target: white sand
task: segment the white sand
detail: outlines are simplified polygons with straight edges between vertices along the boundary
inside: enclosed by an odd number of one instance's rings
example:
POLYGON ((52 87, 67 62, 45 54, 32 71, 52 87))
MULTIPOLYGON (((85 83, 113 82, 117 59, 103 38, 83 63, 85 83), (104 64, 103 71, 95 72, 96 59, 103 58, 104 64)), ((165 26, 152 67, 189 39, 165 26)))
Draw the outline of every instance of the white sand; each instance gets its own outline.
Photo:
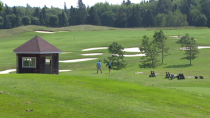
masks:
POLYGON ((66 54, 71 53, 73 52, 63 52, 60 54, 66 54))
POLYGON ((102 55, 104 53, 91 53, 87 54, 82 54, 80 55, 87 56, 91 56, 98 55, 102 55))
POLYGON ((75 62, 80 62, 84 61, 95 60, 99 58, 83 58, 85 59, 81 59, 67 60, 63 60, 58 62, 68 63, 75 62))
POLYGON ((73 70, 59 70, 59 72, 68 72, 73 70))
POLYGON ((139 47, 134 47, 132 48, 126 48, 123 50, 121 51, 130 52, 140 52, 139 47))
MULTIPOLYGON (((124 55, 124 57, 137 57, 142 56, 146 56, 146 54, 136 54, 134 55, 124 55)), ((119 55, 116 54, 111 54, 117 56, 119 55)))
POLYGON ((180 38, 182 36, 170 36, 168 37, 175 38, 180 38))
POLYGON ((210 46, 198 46, 198 49, 210 48, 210 46))
POLYGON ((80 50, 83 51, 88 51, 95 50, 104 49, 108 49, 108 47, 97 47, 95 48, 91 48, 80 50))
POLYGON ((54 33, 56 32, 44 31, 36 31, 34 32, 43 33, 54 33))
POLYGON ((0 71, 0 74, 9 74, 11 72, 15 72, 17 70, 15 69, 8 69, 10 70, 0 71))
MULTIPOLYGON (((210 46, 198 46, 198 49, 201 49, 210 48, 210 46)), ((182 50, 190 50, 186 48, 188 47, 183 47, 179 49, 182 50)))

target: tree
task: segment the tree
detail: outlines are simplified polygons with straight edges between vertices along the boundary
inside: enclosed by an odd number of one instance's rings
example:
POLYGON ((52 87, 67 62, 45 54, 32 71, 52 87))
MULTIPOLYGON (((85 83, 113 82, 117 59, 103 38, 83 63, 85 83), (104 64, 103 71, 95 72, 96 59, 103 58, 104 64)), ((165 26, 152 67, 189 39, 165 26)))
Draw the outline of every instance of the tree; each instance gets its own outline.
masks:
POLYGON ((123 8, 120 8, 117 13, 116 17, 115 24, 116 27, 120 27, 121 28, 126 27, 126 17, 123 11, 123 8))
POLYGON ((76 8, 75 8, 72 6, 71 5, 70 12, 69 25, 75 25, 76 21, 76 19, 77 13, 76 15, 77 11, 76 13, 76 8))
POLYGON ((92 8, 89 10, 89 16, 87 18, 87 24, 96 25, 100 25, 100 22, 99 18, 94 9, 94 7, 90 7, 92 8))
POLYGON ((15 6, 11 9, 13 9, 13 12, 12 13, 17 16, 18 16, 18 12, 16 7, 15 6))
POLYGON ((64 2, 64 11, 67 15, 68 14, 66 4, 66 2, 64 2))
POLYGON ((114 25, 115 18, 115 14, 111 11, 107 11, 103 13, 101 17, 101 25, 104 26, 108 26, 113 27, 114 25))
POLYGON ((61 21, 62 27, 68 26, 68 18, 66 14, 67 13, 63 11, 62 14, 62 23, 61 21))
POLYGON ((131 15, 128 19, 128 24, 127 22, 128 26, 129 27, 139 27, 140 25, 140 15, 138 9, 133 6, 132 13, 131 15))
POLYGON ((84 20, 86 16, 86 7, 84 3, 83 4, 82 0, 78 0, 78 9, 77 16, 76 20, 77 18, 76 23, 77 25, 84 24, 84 20))
POLYGON ((153 43, 157 44, 159 49, 161 50, 162 58, 162 63, 163 65, 164 56, 164 52, 167 53, 168 53, 169 47, 166 46, 165 42, 167 39, 162 30, 158 31, 155 31, 154 36, 153 34, 153 39, 154 37, 153 43))
POLYGON ((49 25, 52 27, 57 27, 59 23, 58 16, 54 15, 51 15, 49 19, 49 25))
POLYGON ((159 0, 157 5, 158 11, 158 13, 162 13, 166 14, 170 11, 172 10, 172 4, 171 0, 159 0))
POLYGON ((4 22, 4 19, 1 15, 0 17, 0 27, 3 26, 4 22))
POLYGON ((105 63, 107 67, 108 65, 108 64, 112 59, 112 68, 116 70, 119 70, 126 67, 127 65, 126 61, 122 59, 124 58, 123 54, 124 56, 124 52, 122 51, 124 48, 116 42, 114 42, 109 46, 108 50, 110 54, 111 52, 112 56, 107 58, 109 59, 107 60, 108 59, 104 59, 104 63, 105 63))
POLYGON ((3 4, 0 0, 0 11, 2 11, 4 6, 3 5, 3 4))
POLYGON ((154 68, 158 66, 160 61, 158 60, 159 52, 160 52, 157 44, 152 42, 153 41, 149 41, 149 39, 146 35, 144 36, 143 37, 143 38, 141 46, 139 48, 141 52, 145 52, 145 55, 147 55, 142 57, 140 62, 142 63, 138 65, 140 66, 138 67, 142 68, 146 68, 148 67, 150 68, 154 68))
POLYGON ((143 21, 143 26, 146 27, 150 27, 154 26, 154 19, 152 13, 151 14, 150 10, 147 10, 146 14, 144 15, 143 19, 142 23, 143 21))
POLYGON ((10 15, 7 15, 9 19, 11 24, 11 28, 15 27, 16 23, 15 21, 17 20, 15 18, 17 17, 13 14, 10 15))
POLYGON ((43 26, 45 25, 45 21, 43 17, 42 12, 40 12, 39 19, 40 25, 44 25, 43 26))
POLYGON ((7 14, 4 20, 4 23, 3 28, 8 29, 12 28, 11 27, 11 24, 9 18, 9 16, 7 14))
POLYGON ((27 16, 26 16, 22 18, 22 23, 25 25, 30 25, 31 23, 31 19, 27 16))
POLYGON ((37 17, 31 17, 31 24, 34 25, 40 25, 39 18, 37 17))
POLYGON ((39 17, 40 13, 40 9, 39 8, 35 8, 33 15, 35 17, 39 17))
POLYGON ((192 60, 194 60, 195 59, 197 54, 199 53, 198 49, 197 44, 194 38, 189 36, 189 34, 186 34, 186 35, 181 38, 181 39, 176 42, 179 44, 181 44, 181 48, 182 47, 187 50, 185 50, 186 59, 189 60, 190 60, 190 65, 192 65, 191 59, 192 60))

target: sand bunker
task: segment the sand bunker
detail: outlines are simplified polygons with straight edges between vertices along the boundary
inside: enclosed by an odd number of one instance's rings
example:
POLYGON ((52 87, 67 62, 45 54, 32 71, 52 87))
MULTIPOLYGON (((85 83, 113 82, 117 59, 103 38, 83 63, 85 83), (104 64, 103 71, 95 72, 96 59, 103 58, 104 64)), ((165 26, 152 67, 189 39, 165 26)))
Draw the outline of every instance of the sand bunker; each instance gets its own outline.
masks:
POLYGON ((67 60, 63 60, 58 62, 68 63, 75 62, 80 62, 84 61, 95 60, 99 58, 83 58, 85 59, 81 59, 67 60))
POLYGON ((91 53, 87 54, 82 54, 80 55, 87 56, 91 56, 98 55, 102 55, 104 53, 91 53))
POLYGON ((8 69, 10 70, 0 71, 0 74, 9 74, 11 72, 15 72, 17 70, 15 69, 8 69))
POLYGON ((63 52, 60 54, 66 54, 71 53, 73 52, 63 52))
POLYGON ((139 47, 134 47, 132 48, 126 48, 123 50, 121 51, 130 52, 140 52, 139 47))
POLYGON ((210 48, 210 46, 198 46, 198 49, 210 48))
POLYGON ((43 33, 54 33, 56 32, 46 31, 36 31, 34 32, 43 33))
MULTIPOLYGON (((201 49, 210 48, 210 46, 198 46, 198 49, 201 49)), ((182 47, 182 48, 179 49, 181 50, 190 50, 190 49, 186 47, 182 47)))
MULTIPOLYGON (((124 55, 124 57, 137 57, 142 56, 146 56, 146 54, 136 54, 134 55, 124 55)), ((119 55, 116 54, 111 54, 117 56, 119 55)))
POLYGON ((181 36, 170 36, 168 37, 175 38, 181 38, 181 36))
POLYGON ((108 49, 108 47, 97 47, 95 48, 91 48, 80 50, 83 51, 88 51, 95 50, 104 49, 108 49))
POLYGON ((68 72, 73 70, 59 70, 59 72, 68 72))

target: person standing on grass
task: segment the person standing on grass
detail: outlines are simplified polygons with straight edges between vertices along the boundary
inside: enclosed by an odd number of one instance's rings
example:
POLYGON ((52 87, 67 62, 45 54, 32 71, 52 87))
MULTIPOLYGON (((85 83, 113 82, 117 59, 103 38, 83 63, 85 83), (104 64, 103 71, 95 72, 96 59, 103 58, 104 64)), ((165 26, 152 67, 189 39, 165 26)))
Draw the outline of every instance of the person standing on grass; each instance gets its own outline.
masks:
POLYGON ((112 65, 111 67, 112 63, 112 59, 109 63, 109 73, 112 73, 110 72, 112 67, 112 65))
POLYGON ((100 59, 98 63, 97 61, 97 74, 99 69, 100 70, 102 74, 101 65, 100 59))

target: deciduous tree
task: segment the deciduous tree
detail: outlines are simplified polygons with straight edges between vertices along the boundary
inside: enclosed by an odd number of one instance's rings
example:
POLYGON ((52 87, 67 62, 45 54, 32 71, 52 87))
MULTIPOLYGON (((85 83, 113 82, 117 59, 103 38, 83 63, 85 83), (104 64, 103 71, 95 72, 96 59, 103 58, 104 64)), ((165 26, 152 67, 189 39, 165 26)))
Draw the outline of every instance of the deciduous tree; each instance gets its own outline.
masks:
POLYGON ((107 60, 108 59, 104 59, 104 63, 105 63, 107 67, 108 65, 108 64, 112 59, 112 68, 116 70, 119 70, 126 67, 127 65, 126 61, 122 59, 124 58, 123 54, 124 56, 124 52, 122 51, 124 48, 116 42, 114 42, 109 46, 108 50, 110 54, 111 52, 112 56, 107 58, 109 59, 107 60))
POLYGON ((194 60, 195 59, 197 54, 199 53, 197 44, 194 38, 189 36, 189 34, 186 34, 186 35, 182 37, 179 41, 176 42, 179 44, 181 44, 181 48, 182 46, 185 50, 186 59, 189 60, 190 60, 190 65, 192 65, 192 60, 194 60))

